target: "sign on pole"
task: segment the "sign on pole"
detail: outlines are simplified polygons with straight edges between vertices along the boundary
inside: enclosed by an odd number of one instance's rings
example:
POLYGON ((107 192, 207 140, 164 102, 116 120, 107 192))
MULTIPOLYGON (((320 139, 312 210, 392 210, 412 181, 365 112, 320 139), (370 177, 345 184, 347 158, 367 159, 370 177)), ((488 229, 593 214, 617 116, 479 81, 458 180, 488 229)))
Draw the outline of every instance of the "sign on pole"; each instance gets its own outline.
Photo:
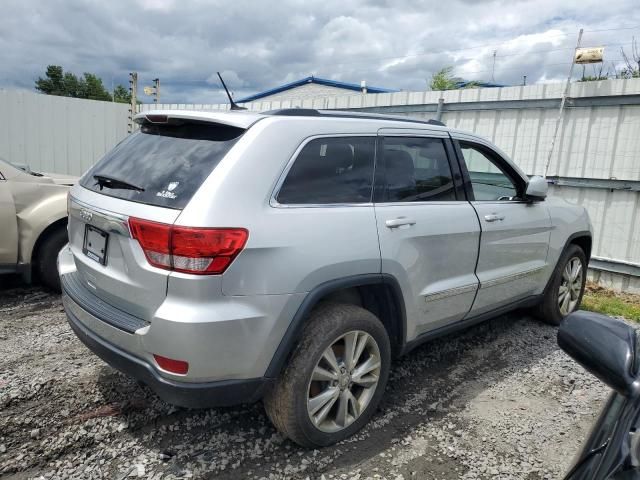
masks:
POLYGON ((574 60, 576 64, 583 64, 600 63, 603 61, 604 47, 595 47, 593 48, 577 48, 575 54, 574 60))

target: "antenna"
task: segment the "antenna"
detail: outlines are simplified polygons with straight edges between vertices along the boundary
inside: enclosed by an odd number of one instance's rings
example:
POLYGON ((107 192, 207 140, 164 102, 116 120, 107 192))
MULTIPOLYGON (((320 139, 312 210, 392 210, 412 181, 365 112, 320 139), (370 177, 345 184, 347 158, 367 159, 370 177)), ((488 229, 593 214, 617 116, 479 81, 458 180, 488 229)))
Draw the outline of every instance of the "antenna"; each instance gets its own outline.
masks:
POLYGON ((248 110, 244 107, 238 106, 234 101, 226 85, 219 72, 216 72, 224 88, 229 99, 230 105, 230 109, 233 110, 248 110))

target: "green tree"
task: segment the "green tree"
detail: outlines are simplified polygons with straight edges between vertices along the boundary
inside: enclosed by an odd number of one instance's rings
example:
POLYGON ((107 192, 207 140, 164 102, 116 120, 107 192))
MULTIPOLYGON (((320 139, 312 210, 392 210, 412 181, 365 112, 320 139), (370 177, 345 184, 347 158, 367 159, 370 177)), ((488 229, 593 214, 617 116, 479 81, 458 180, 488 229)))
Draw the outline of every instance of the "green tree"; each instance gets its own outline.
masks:
POLYGON ((46 70, 45 78, 39 77, 35 82, 35 89, 45 94, 88 99, 108 101, 112 101, 112 96, 104 86, 101 78, 94 74, 86 73, 80 78, 70 72, 64 72, 63 67, 54 65, 49 65, 46 70))
POLYGON ((130 103, 131 99, 131 93, 123 86, 119 84, 114 89, 113 94, 113 98, 115 102, 122 103, 130 103))
POLYGON ((435 73, 432 77, 429 85, 431 90, 434 91, 449 90, 456 89, 456 79, 452 76, 453 66, 449 66, 443 68, 435 73))
POLYGON ((54 95, 67 96, 66 93, 65 82, 63 70, 62 66, 49 65, 46 70, 45 78, 40 77, 35 81, 36 87, 35 85, 36 90, 46 94, 54 95))
POLYGON ((102 82, 102 79, 91 73, 84 73, 83 84, 82 86, 83 92, 82 98, 96 100, 111 101, 112 99, 111 95, 105 88, 102 82))
POLYGON ((447 66, 438 71, 432 77, 429 86, 432 91, 436 91, 472 88, 479 87, 477 82, 465 82, 462 78, 453 76, 453 66, 447 66), (464 83, 464 87, 460 85, 464 83))
POLYGON ((82 79, 78 79, 77 76, 70 72, 66 72, 63 77, 64 93, 58 95, 62 95, 71 97, 82 98, 83 92, 83 88, 82 79))

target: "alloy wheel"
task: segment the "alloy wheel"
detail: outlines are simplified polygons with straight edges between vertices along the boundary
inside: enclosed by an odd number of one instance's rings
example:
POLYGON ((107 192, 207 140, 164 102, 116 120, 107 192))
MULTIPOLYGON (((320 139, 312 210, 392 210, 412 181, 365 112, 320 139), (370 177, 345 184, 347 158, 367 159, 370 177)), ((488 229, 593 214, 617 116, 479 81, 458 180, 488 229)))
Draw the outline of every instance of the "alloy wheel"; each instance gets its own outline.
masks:
POLYGON ((364 331, 351 331, 341 336, 325 349, 314 369, 309 384, 307 398, 307 408, 309 417, 314 426, 324 432, 331 433, 339 431, 347 427, 357 420, 367 407, 375 393, 379 380, 381 369, 381 358, 379 348, 374 338, 364 331))
POLYGON ((581 260, 577 257, 572 257, 567 263, 563 272, 558 294, 558 304, 561 315, 565 316, 572 312, 576 307, 581 293, 584 273, 581 260))

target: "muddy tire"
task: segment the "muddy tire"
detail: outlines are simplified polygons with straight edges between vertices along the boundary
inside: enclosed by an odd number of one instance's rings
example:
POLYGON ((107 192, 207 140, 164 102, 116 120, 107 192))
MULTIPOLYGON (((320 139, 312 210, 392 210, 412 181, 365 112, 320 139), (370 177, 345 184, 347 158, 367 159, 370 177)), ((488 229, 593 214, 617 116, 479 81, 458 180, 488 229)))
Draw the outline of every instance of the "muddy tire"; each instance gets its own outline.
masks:
POLYGON ((390 343, 386 330, 378 318, 369 311, 354 305, 327 302, 316 307, 311 314, 300 341, 280 377, 265 396, 264 403, 267 415, 278 430, 295 442, 304 447, 321 447, 335 443, 354 434, 366 424, 377 408, 384 393, 390 366, 390 343))
POLYGON ((546 323, 557 326, 565 316, 578 309, 581 303, 586 282, 587 262, 584 251, 578 246, 571 244, 563 253, 557 264, 549 284, 545 291, 542 303, 537 308, 534 313, 539 319, 546 323))
POLYGON ((59 277, 57 267, 57 256, 60 251, 68 241, 68 237, 66 228, 60 227, 49 233, 38 248, 37 261, 37 270, 39 278, 42 284, 47 288, 57 292, 61 292, 59 277))

